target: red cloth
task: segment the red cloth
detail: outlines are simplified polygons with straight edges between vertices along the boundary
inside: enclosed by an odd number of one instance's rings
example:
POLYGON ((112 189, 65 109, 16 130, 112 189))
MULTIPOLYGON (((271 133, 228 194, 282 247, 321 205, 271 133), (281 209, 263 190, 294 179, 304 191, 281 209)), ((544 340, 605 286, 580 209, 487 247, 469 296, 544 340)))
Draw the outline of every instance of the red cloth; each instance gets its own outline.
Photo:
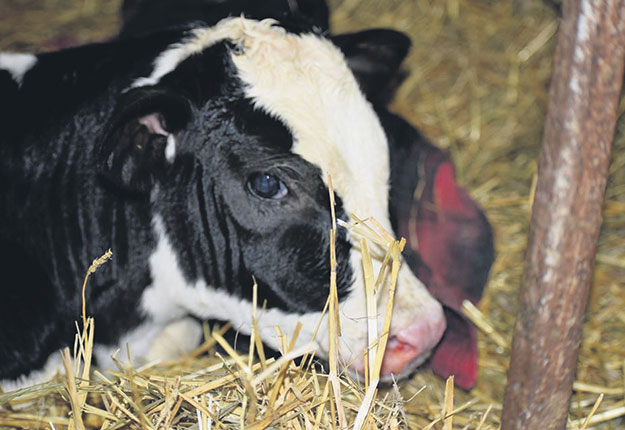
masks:
POLYGON ((416 171, 422 174, 412 196, 398 208, 397 217, 398 234, 407 239, 406 260, 412 269, 427 287, 431 294, 443 304, 448 328, 430 360, 430 368, 444 379, 455 374, 455 385, 466 390, 473 387, 477 379, 478 361, 477 338, 475 328, 459 311, 465 299, 477 304, 481 298, 494 256, 492 230, 483 212, 465 190, 456 184, 453 165, 446 154, 437 149, 418 154, 418 165, 416 171))

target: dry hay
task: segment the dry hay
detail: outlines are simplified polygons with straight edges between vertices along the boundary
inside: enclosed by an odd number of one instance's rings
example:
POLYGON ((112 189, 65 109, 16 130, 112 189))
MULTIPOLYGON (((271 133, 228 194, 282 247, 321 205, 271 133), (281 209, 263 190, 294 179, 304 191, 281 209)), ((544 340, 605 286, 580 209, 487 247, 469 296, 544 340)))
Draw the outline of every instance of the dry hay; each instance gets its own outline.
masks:
MULTIPOLYGON (((422 129, 432 140, 452 153, 459 179, 486 210, 495 230, 497 255, 485 297, 479 307, 482 313, 471 312, 480 324, 480 374, 477 387, 468 394, 453 390, 426 370, 401 387, 403 403, 395 390, 379 393, 373 425, 401 428, 405 416, 410 428, 498 429, 509 354, 508 347, 516 314, 533 187, 547 100, 547 90, 557 23, 557 10, 536 0, 523 10, 514 7, 522 2, 495 0, 416 0, 412 1, 332 0, 332 22, 335 33, 385 25, 409 33, 414 45, 405 66, 410 73, 392 107, 422 129), (445 412, 453 411, 453 421, 443 419, 445 412)), ((618 124, 591 300, 582 342, 569 428, 622 428, 625 424, 621 417, 625 412, 625 280, 625 124, 621 118, 618 124)), ((87 404, 103 392, 117 399, 103 401, 99 408, 83 411, 86 426, 99 425, 111 407, 119 414, 123 405, 135 418, 123 413, 128 424, 145 425, 150 401, 160 401, 161 423, 169 422, 181 427, 201 421, 204 430, 213 411, 241 416, 247 388, 238 362, 227 355, 216 358, 186 358, 175 363, 134 370, 120 369, 109 383, 94 374, 87 404), (229 378, 221 387, 223 400, 202 396, 181 400, 180 391, 200 387, 229 378), (178 392, 178 401, 166 403, 178 392)), ((80 41, 99 39, 116 31, 117 2, 54 0, 44 2, 5 0, 0 3, 0 48, 31 49, 41 45, 59 32, 73 35, 80 41)), ((37 417, 45 415, 58 429, 69 423, 66 413, 69 407, 67 391, 59 380, 28 393, 35 402, 27 409, 7 411, 6 396, 0 397, 0 422, 7 426, 51 426, 37 417)), ((324 376, 302 373, 289 363, 282 392, 309 406, 308 415, 326 401, 325 414, 337 413, 324 376)), ((352 420, 364 391, 344 378, 341 393, 348 419, 352 420)), ((306 428, 306 421, 291 420, 293 428, 306 428)), ((332 428, 332 418, 320 421, 320 428, 332 428)), ((206 350, 218 340, 207 334, 206 350)), ((291 410, 282 414, 286 421, 295 413, 291 410)), ((272 425, 277 428, 285 421, 276 421, 272 425)), ((255 400, 264 406, 258 392, 255 400)))

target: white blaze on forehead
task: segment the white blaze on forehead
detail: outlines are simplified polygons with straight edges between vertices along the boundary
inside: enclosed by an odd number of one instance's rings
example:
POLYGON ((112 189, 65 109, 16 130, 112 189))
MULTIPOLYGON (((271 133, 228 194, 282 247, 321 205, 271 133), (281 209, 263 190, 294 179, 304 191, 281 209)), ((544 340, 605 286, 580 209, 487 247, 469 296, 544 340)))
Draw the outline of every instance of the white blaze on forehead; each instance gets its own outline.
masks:
POLYGON ((247 84, 246 93, 255 105, 281 120, 290 130, 294 137, 293 152, 321 168, 325 180, 330 174, 336 192, 341 198, 348 213, 375 217, 389 229, 387 205, 388 200, 389 162, 386 137, 377 116, 361 91, 340 50, 328 40, 312 34, 297 35, 283 32, 274 27, 258 27, 251 37, 242 40, 243 54, 232 56, 240 77, 247 84))
POLYGON ((0 54, 0 68, 9 72, 17 83, 21 85, 25 73, 33 67, 37 63, 37 58, 35 55, 26 53, 10 53, 4 52, 0 54))

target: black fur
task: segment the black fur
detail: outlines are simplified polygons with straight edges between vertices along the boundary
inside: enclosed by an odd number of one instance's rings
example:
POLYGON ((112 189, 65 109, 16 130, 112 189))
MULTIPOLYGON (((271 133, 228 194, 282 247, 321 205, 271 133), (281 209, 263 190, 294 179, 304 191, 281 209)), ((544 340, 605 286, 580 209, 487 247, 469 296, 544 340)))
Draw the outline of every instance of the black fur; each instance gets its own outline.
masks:
POLYGON ((387 29, 374 29, 358 32, 332 36, 331 40, 344 52, 349 66, 357 78, 363 92, 369 99, 373 103, 380 106, 385 105, 393 98, 395 92, 405 77, 405 73, 400 68, 402 62, 408 53, 411 43, 409 37, 398 31, 387 29))
POLYGON ((212 26, 225 17, 244 15, 248 18, 257 19, 273 18, 279 20, 282 26, 293 32, 302 27, 298 24, 292 24, 304 21, 310 29, 317 32, 325 30, 329 27, 329 10, 324 1, 314 0, 265 0, 261 1, 239 0, 160 0, 156 1, 148 0, 124 0, 122 8, 122 19, 124 24, 120 34, 124 37, 151 33, 169 27, 184 26, 194 22, 201 22, 206 25, 212 26))

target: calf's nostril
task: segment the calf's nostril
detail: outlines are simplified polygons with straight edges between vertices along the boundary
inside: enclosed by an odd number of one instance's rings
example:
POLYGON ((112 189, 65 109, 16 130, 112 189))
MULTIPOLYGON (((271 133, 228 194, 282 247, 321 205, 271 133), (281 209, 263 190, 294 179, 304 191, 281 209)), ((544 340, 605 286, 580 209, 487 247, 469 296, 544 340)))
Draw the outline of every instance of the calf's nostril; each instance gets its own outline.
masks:
POLYGON ((430 353, 440 340, 446 328, 446 323, 442 312, 417 319, 404 328, 398 330, 392 334, 388 341, 383 363, 382 368, 382 375, 397 374, 407 374, 421 364, 429 357, 430 353))
POLYGON ((382 364, 381 372, 381 376, 386 376, 392 374, 397 375, 411 371, 415 367, 421 363, 417 361, 421 354, 421 351, 412 345, 402 341, 395 336, 392 336, 387 343, 387 347, 382 364))
POLYGON ((388 341, 386 347, 387 351, 390 350, 394 349, 399 343, 399 342, 395 336, 391 336, 388 341))

